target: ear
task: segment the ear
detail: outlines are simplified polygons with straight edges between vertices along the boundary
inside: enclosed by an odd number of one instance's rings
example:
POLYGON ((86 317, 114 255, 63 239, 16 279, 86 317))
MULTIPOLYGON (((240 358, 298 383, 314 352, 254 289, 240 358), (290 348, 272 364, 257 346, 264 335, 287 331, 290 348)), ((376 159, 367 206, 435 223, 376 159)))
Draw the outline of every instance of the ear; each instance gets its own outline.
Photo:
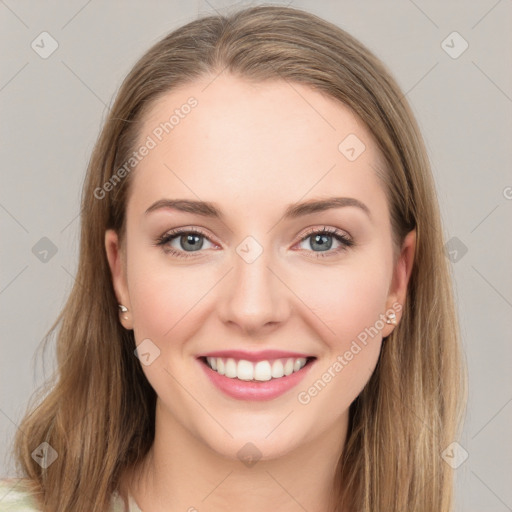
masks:
MULTIPOLYGON (((387 300, 387 312, 395 311, 396 321, 397 326, 400 321, 407 294, 407 288, 412 270, 416 248, 416 229, 412 229, 406 236, 402 245, 401 250, 395 265, 392 281, 387 300)), ((383 337, 387 337, 394 329, 396 325, 390 324, 386 324, 382 332, 383 337)))
POLYGON ((117 232, 109 228, 105 233, 105 247, 108 261, 111 272, 114 291, 119 304, 124 305, 128 310, 126 313, 119 310, 121 323, 127 329, 133 329, 131 309, 126 276, 126 257, 124 245, 120 244, 117 232))

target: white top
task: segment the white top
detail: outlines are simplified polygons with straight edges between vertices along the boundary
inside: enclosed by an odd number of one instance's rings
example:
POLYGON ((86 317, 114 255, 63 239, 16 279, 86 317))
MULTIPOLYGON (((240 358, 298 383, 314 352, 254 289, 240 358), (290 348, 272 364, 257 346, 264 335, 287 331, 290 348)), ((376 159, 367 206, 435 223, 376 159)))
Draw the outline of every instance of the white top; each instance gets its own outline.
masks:
MULTIPOLYGON (((36 498, 28 492, 24 485, 25 478, 5 478, 0 480, 0 512, 41 512, 36 498)), ((117 491, 112 494, 111 506, 108 512, 142 512, 131 495, 128 498, 129 501, 127 510, 121 497, 117 491)))

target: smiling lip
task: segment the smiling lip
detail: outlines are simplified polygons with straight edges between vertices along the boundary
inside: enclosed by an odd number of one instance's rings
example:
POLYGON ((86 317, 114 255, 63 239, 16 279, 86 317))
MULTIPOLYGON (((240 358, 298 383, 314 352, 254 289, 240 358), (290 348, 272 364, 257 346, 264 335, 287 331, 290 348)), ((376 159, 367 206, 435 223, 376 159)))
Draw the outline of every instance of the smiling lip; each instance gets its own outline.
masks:
POLYGON ((250 352, 241 350, 224 350, 205 353, 197 356, 199 358, 211 357, 232 358, 236 360, 241 360, 241 359, 253 362, 257 362, 263 360, 270 360, 282 358, 310 358, 315 357, 310 354, 301 353, 268 349, 263 351, 255 352, 254 351, 250 352))
POLYGON ((200 356, 196 360, 210 381, 214 386, 228 396, 238 400, 251 401, 257 401, 270 400, 282 395, 295 386, 303 379, 310 370, 317 358, 313 357, 289 352, 283 352, 270 350, 256 353, 249 353, 241 351, 227 351, 213 352, 200 356), (246 381, 235 378, 230 378, 220 374, 212 369, 206 362, 206 357, 231 357, 235 359, 244 359, 253 361, 258 361, 264 359, 276 359, 280 357, 306 357, 307 361, 306 365, 298 371, 286 376, 266 381, 246 381), (249 360, 248 355, 252 356, 249 360))

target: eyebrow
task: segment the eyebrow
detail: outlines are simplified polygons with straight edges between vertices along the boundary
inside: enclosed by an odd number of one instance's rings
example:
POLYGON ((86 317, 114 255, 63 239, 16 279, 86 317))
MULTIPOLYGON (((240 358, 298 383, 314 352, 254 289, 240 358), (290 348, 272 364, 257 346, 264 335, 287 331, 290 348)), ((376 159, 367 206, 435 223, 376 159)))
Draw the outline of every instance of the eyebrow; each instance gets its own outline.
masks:
MULTIPOLYGON (((283 216, 284 219, 295 219, 307 215, 324 211, 335 208, 348 207, 356 207, 364 211, 369 218, 372 219, 372 215, 367 205, 355 198, 347 197, 329 197, 324 199, 314 199, 303 202, 288 205, 283 216)), ((154 203, 145 211, 145 215, 160 209, 173 209, 206 217, 216 218, 222 220, 224 219, 223 212, 210 202, 185 199, 168 199, 164 198, 159 200, 154 203)))

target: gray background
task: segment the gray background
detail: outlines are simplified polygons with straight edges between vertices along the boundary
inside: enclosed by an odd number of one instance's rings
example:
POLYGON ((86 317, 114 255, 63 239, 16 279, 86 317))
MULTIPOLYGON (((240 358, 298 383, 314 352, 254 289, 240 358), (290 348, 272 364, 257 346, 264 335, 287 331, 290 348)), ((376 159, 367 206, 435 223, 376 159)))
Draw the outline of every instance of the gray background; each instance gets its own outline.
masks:
MULTIPOLYGON (((503 512, 512 510, 512 447, 511 443, 512 407, 512 336, 512 182, 510 145, 512 130, 512 72, 510 54, 512 46, 512 4, 510 0, 439 1, 305 1, 279 2, 306 9, 331 21, 360 39, 389 67, 411 103, 427 144, 437 185, 447 240, 451 246, 457 300, 470 378, 470 395, 464 433, 459 442, 470 456, 457 468, 457 511, 503 512), (454 59, 464 42, 449 35, 456 31, 470 46, 454 59)), ((77 264, 80 189, 88 159, 113 95, 137 58, 167 32, 201 15, 234 6, 248 6, 252 2, 194 1, 107 2, 79 0, 55 2, 0 1, 0 37, 2 42, 0 93, 2 127, 0 209, 1 240, 0 293, 1 330, 0 387, 0 475, 15 475, 8 448, 31 394, 53 368, 53 353, 48 352, 45 361, 35 359, 35 350, 64 303, 72 285, 77 264), (59 43, 56 51, 44 60, 30 45, 45 30, 59 43), (37 255, 43 237, 49 238, 58 250, 54 255, 37 255)))

